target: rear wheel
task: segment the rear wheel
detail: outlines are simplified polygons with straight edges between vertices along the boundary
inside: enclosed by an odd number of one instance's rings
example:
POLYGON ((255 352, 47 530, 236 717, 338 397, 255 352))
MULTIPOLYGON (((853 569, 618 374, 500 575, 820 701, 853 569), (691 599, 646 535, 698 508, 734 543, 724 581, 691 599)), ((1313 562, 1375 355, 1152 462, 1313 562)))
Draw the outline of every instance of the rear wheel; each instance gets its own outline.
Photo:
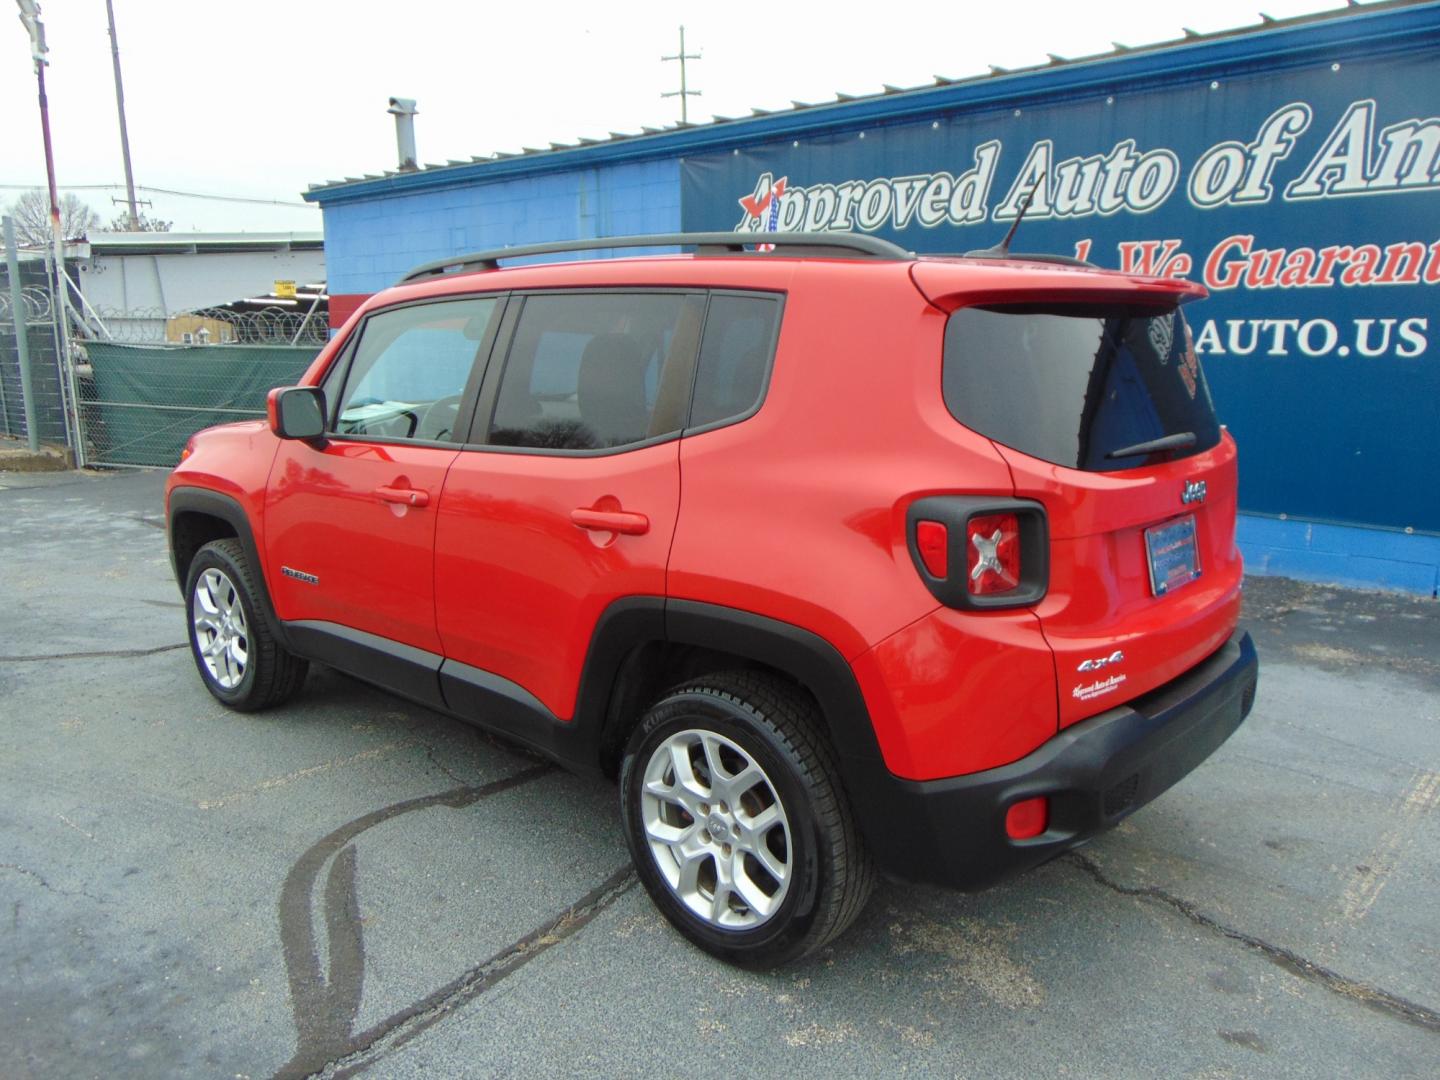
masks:
POLYGON ((648 712, 630 739, 621 773, 622 810, 627 840, 639 876, 658 907, 687 938, 718 957, 745 966, 773 966, 813 952, 840 934, 861 911, 873 884, 873 870, 846 803, 828 747, 821 738, 817 709, 802 692, 777 678, 751 673, 712 676, 673 690, 648 712))
POLYGON ((287 651, 276 641, 256 607, 257 584, 240 543, 232 538, 209 542, 198 551, 189 567, 186 590, 190 646, 197 668, 208 690, 223 704, 241 711, 254 711, 277 705, 290 697, 302 686, 309 664, 287 651))

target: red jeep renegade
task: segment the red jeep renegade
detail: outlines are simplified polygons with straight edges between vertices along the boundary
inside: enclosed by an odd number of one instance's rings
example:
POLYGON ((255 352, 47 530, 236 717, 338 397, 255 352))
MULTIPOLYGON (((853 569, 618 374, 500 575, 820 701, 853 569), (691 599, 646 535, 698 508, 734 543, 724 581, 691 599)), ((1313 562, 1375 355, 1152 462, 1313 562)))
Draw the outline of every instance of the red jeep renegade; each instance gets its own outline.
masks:
POLYGON ((195 435, 167 486, 169 541, 200 678, 219 701, 242 711, 274 706, 296 692, 312 659, 513 738, 568 766, 618 776, 623 825, 638 874, 661 911, 692 941, 731 962, 770 965, 832 941, 861 911, 876 872, 977 890, 1041 863, 1111 826, 1182 778, 1234 732, 1253 704, 1258 667, 1250 636, 1237 632, 1242 564, 1234 542, 1237 449, 1218 421, 1179 305, 1205 294, 1199 286, 1031 257, 919 257, 868 235, 767 234, 773 250, 745 251, 754 235, 696 234, 604 240, 605 247, 684 245, 692 255, 499 267, 499 259, 597 247, 595 242, 506 249, 422 267, 364 304, 295 387, 271 391, 268 422, 229 424, 195 435))

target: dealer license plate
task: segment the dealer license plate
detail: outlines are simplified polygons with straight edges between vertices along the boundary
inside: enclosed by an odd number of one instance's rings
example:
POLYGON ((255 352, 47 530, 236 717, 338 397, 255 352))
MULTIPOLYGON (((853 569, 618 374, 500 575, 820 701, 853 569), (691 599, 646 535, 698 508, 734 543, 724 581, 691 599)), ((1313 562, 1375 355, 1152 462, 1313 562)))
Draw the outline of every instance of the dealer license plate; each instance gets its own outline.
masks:
POLYGON ((1193 515, 1187 515, 1174 521, 1145 530, 1151 588, 1154 595, 1164 596, 1200 577, 1201 573, 1197 552, 1195 519, 1193 515))

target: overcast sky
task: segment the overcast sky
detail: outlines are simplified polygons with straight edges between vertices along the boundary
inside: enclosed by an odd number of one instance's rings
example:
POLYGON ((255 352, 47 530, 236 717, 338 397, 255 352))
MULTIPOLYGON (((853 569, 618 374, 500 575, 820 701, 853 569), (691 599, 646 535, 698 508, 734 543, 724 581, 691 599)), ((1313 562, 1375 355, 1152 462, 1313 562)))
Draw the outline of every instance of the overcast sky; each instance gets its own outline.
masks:
MULTIPOLYGON (((678 50, 678 24, 686 25, 687 50, 703 56, 689 65, 691 120, 832 99, 835 92, 871 94, 887 83, 905 87, 985 72, 990 64, 1011 68, 1046 62, 1048 52, 1071 57, 1174 38, 1186 27, 1203 32, 1255 24, 1260 9, 1277 18, 1344 6, 1336 0, 1208 0, 1204 3, 1013 0, 925 5, 887 3, 505 3, 345 0, 222 4, 207 0, 114 0, 137 185, 282 202, 272 205, 140 193, 177 230, 319 230, 322 216, 298 198, 310 184, 395 166, 394 122, 385 112, 390 94, 418 99, 417 143, 423 163, 668 125, 679 119, 679 102, 659 95, 678 86, 678 67, 658 59, 678 50)), ((124 184, 104 0, 47 0, 41 6, 52 60, 47 75, 58 180, 110 220, 124 186, 86 191, 83 186, 124 184)), ((0 140, 0 201, 8 204, 23 186, 44 186, 45 171, 29 44, 11 0, 0 2, 0 140)))

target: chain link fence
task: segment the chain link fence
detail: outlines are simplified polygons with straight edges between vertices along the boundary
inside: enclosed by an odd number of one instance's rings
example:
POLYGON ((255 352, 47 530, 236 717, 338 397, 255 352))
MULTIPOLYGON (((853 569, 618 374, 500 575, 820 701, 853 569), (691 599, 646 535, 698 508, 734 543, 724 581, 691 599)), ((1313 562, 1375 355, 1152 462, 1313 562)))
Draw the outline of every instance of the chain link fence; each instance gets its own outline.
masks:
POLYGON ((78 365, 80 408, 88 461, 94 465, 174 467, 186 441, 196 430, 217 424, 263 417, 269 388, 296 383, 319 351, 316 345, 263 344, 169 345, 135 345, 90 340, 79 344, 84 356, 78 365))
POLYGON ((160 309, 92 310, 90 336, 76 345, 81 420, 88 463, 119 467, 173 467, 186 441, 196 430, 217 424, 263 417, 268 389, 296 382, 328 339, 328 317, 322 308, 305 310, 205 308, 170 316, 160 309))
MULTIPOLYGON (((43 266, 26 264, 21 271, 21 317, 25 326, 34 398, 32 405, 39 442, 61 445, 69 444, 65 413, 65 383, 57 340, 57 329, 50 288, 46 284, 43 266)), ((16 439, 28 439, 24 393, 22 387, 14 310, 6 271, 0 261, 0 435, 16 439)))
MULTIPOLYGON (((328 315, 322 303, 294 309, 206 308, 171 316, 160 310, 93 310, 77 290, 65 308, 70 325, 69 362, 67 366, 53 286, 42 261, 20 263, 21 301, 32 379, 32 405, 39 442, 70 447, 84 465, 173 468, 186 441, 196 430, 216 424, 263 417, 269 388, 296 383, 329 338, 328 315)), ((0 277, 0 437, 28 438, 8 273, 0 277)))

